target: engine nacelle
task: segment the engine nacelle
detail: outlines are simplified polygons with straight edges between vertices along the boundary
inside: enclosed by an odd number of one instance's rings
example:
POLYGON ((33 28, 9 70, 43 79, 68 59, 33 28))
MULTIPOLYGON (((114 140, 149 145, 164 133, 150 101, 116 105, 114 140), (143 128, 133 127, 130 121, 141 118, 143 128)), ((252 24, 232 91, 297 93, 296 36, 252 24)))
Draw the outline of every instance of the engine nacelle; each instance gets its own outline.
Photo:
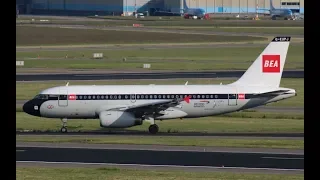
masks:
POLYGON ((100 126, 103 127, 123 128, 130 127, 137 125, 141 125, 142 124, 142 120, 137 120, 132 113, 120 111, 103 111, 99 114, 100 122, 100 126))

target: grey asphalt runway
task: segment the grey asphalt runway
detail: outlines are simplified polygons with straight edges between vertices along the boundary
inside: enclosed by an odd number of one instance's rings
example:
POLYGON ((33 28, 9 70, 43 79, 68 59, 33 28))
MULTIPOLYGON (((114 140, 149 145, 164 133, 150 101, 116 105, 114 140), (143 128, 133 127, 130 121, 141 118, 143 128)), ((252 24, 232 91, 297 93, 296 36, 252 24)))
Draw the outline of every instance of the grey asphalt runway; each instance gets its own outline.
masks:
MULTIPOLYGON (((16 74, 16 81, 39 81, 60 80, 99 80, 122 79, 164 79, 187 78, 239 78, 243 75, 245 71, 205 71, 203 72, 173 72, 151 73, 110 73, 88 74, 39 74, 16 74)), ((284 71, 282 77, 285 78, 304 78, 304 70, 293 70, 289 71, 284 71)))
POLYGON ((212 147, 190 146, 179 146, 157 145, 144 145, 122 144, 96 144, 74 143, 56 143, 34 142, 16 142, 16 147, 22 148, 24 147, 47 148, 71 148, 94 149, 103 149, 126 150, 137 150, 160 151, 174 151, 181 152, 179 151, 198 152, 219 152, 242 153, 254 153, 277 154, 283 154, 300 155, 304 155, 304 149, 290 149, 268 148, 245 148, 223 147, 212 147))
POLYGON ((80 147, 75 148, 63 147, 17 147, 16 149, 16 159, 17 163, 30 162, 65 163, 74 164, 96 164, 115 165, 140 166, 142 165, 149 168, 156 166, 164 166, 168 168, 173 167, 181 167, 186 166, 186 168, 195 167, 209 170, 210 169, 218 168, 227 169, 233 168, 239 171, 243 168, 250 169, 269 170, 287 172, 304 173, 304 154, 285 154, 245 152, 226 152, 206 151, 206 152, 182 150, 164 150, 160 147, 152 150, 122 149, 116 149, 100 148, 100 149, 80 147))
MULTIPOLYGON (((281 139, 286 140, 304 140, 304 133, 217 133, 195 132, 186 132, 170 133, 160 132, 155 135, 151 136, 163 137, 175 137, 194 138, 199 137, 203 138, 236 139, 268 139, 273 140, 271 139, 277 140, 281 139)), ((151 135, 147 131, 127 130, 121 130, 105 131, 101 130, 97 131, 88 131, 76 132, 78 131, 73 132, 71 131, 66 134, 58 131, 56 132, 48 132, 26 131, 21 131, 17 130, 16 135, 20 137, 35 137, 39 136, 42 137, 46 136, 55 137, 79 137, 90 138, 110 137, 114 136, 121 137, 136 137, 149 136, 151 135)))

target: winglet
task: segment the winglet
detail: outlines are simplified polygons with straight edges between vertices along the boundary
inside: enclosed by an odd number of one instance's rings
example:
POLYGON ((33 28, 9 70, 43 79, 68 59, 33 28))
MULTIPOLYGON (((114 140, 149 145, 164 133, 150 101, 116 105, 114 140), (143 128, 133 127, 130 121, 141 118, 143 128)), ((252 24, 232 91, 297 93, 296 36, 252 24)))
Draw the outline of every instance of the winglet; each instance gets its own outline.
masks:
POLYGON ((66 86, 70 85, 69 84, 69 82, 67 82, 66 86))
POLYGON ((188 81, 186 81, 185 85, 189 84, 188 83, 188 81))

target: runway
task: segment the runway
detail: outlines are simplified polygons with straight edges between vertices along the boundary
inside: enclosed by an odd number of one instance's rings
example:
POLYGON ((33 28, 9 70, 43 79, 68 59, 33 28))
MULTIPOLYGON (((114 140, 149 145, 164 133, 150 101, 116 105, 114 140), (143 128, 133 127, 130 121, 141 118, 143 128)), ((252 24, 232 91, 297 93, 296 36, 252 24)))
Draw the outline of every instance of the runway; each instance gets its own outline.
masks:
MULTIPOLYGON (((164 132, 160 132, 155 135, 151 136, 158 137, 174 137, 195 138, 199 138, 199 137, 203 138, 224 139, 264 139, 277 140, 275 139, 282 140, 304 140, 304 133, 221 133, 193 132, 180 132, 174 133, 164 132)), ((95 131, 94 130, 90 131, 84 131, 80 132, 76 131, 71 131, 66 134, 59 131, 55 132, 23 131, 16 130, 16 135, 20 137, 35 137, 39 136, 43 137, 48 136, 52 137, 69 138, 79 137, 88 138, 93 138, 116 137, 143 137, 147 136, 150 137, 150 133, 146 131, 130 130, 123 130, 103 131, 99 130, 95 131)))
MULTIPOLYGON (((202 72, 172 72, 150 73, 111 73, 105 74, 107 73, 91 74, 66 74, 68 73, 62 74, 16 74, 16 81, 38 81, 61 80, 102 80, 137 79, 164 79, 187 78, 228 78, 239 78, 243 75, 245 71, 206 71, 202 72)), ((283 78, 304 78, 304 70, 294 70, 290 71, 284 71, 282 75, 283 78)))
POLYGON ((16 150, 16 160, 18 164, 28 163, 33 162, 37 163, 56 164, 65 164, 92 165, 130 166, 132 167, 143 166, 147 169, 152 169, 158 166, 165 167, 169 169, 173 167, 178 167, 190 170, 195 170, 200 169, 210 171, 228 169, 233 169, 236 171, 241 171, 241 169, 265 171, 281 171, 281 173, 304 173, 304 154, 269 153, 255 151, 254 149, 248 150, 245 152, 232 152, 215 150, 203 151, 203 149, 200 151, 174 147, 171 149, 165 149, 160 146, 154 146, 153 149, 135 148, 126 147, 128 149, 120 148, 104 148, 86 147, 74 147, 55 144, 50 145, 45 147, 29 145, 21 146, 17 145, 16 150))

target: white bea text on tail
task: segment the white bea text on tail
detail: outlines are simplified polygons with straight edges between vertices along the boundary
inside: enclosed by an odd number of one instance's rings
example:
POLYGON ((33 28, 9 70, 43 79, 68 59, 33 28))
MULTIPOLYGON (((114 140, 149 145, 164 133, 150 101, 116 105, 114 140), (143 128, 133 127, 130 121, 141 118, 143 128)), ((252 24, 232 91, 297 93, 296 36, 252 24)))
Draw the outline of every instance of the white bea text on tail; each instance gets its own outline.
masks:
POLYGON ((290 42, 291 37, 275 37, 258 57, 243 75, 235 82, 230 85, 245 86, 254 86, 275 87, 279 87, 282 75, 283 70, 285 63, 288 49, 290 42))

